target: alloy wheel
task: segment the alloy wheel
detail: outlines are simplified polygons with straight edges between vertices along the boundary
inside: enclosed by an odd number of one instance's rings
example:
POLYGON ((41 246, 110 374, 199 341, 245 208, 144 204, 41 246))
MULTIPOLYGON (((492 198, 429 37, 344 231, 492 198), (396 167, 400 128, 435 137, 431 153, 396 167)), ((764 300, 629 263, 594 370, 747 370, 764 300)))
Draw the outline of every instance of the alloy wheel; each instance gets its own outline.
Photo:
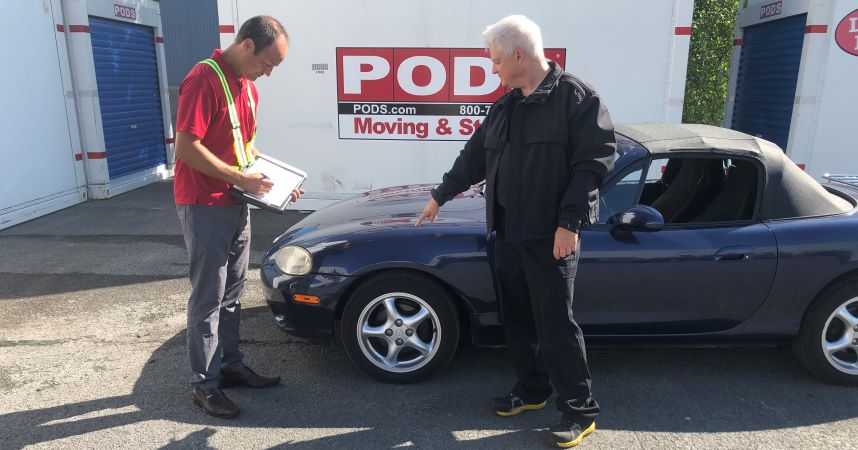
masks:
POLYGON ((821 339, 822 350, 829 363, 838 370, 849 375, 858 375, 858 296, 844 302, 830 314, 823 328, 821 339))
POLYGON ((432 307, 424 300, 414 295, 402 292, 395 292, 376 297, 364 307, 359 317, 357 329, 357 339, 361 350, 366 358, 378 367, 386 371, 398 373, 409 372, 416 370, 430 362, 437 352, 442 335, 438 316, 432 307))

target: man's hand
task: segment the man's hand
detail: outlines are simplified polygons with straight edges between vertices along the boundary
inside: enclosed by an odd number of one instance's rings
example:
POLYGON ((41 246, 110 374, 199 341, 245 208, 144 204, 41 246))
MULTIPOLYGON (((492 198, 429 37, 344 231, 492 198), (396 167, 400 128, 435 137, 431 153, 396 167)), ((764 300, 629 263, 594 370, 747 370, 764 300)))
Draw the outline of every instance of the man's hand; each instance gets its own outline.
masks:
POLYGON ((292 204, 296 202, 305 191, 304 190, 299 188, 292 191, 292 198, 288 204, 292 204))
POLYGON ((235 183, 240 187, 246 191, 258 195, 268 194, 273 186, 273 182, 262 174, 260 173, 251 173, 249 174, 241 174, 243 175, 240 183, 235 183))
POLYGON ((423 211, 416 222, 415 226, 420 226, 423 221, 428 219, 429 221, 433 223, 437 217, 440 209, 440 207, 434 198, 431 198, 427 203, 423 211))
POLYGON ((569 230, 561 227, 558 227, 555 233, 553 255, 556 260, 559 260, 566 257, 577 250, 578 238, 578 233, 569 230))

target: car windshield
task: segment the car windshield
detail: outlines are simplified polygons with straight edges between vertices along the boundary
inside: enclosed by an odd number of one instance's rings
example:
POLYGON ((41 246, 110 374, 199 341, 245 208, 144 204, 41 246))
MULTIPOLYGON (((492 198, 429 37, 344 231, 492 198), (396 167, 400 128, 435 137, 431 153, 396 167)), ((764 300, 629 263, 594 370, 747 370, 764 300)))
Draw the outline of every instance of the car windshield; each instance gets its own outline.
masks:
POLYGON ((628 166, 646 156, 648 153, 646 149, 638 143, 622 135, 616 134, 616 150, 614 156, 614 165, 612 171, 605 178, 605 182, 613 178, 613 174, 622 172, 628 166))
POLYGON ((615 159, 613 169, 605 178, 600 197, 600 202, 598 223, 606 223, 609 218, 632 206, 637 198, 638 190, 643 169, 643 165, 638 163, 648 155, 648 151, 638 143, 618 134, 616 150, 614 155, 615 159), (619 176, 623 177, 615 181, 619 176))

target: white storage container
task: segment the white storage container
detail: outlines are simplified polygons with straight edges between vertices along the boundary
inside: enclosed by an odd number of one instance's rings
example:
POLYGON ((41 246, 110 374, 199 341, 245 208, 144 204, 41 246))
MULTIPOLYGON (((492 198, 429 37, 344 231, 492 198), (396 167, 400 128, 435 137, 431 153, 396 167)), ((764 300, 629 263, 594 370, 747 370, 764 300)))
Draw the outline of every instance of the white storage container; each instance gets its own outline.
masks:
POLYGON ((5 2, 1 21, 11 36, 30 36, 26 45, 14 46, 7 51, 11 69, 4 71, 8 100, 0 129, 8 140, 3 154, 7 162, 0 170, 0 229, 40 216, 91 198, 106 198, 172 175, 173 141, 160 22, 159 3, 154 0, 117 1, 109 0, 43 0, 37 1, 5 2))
POLYGON ((858 173, 858 141, 853 137, 856 121, 855 110, 858 103, 858 3, 852 0, 745 0, 739 6, 725 120, 724 125, 774 142, 783 148, 791 159, 817 178, 824 173, 858 173))
POLYGON ((615 121, 681 122, 693 4, 692 0, 664 0, 643 2, 632 0, 601 0, 526 2, 506 0, 439 0, 430 2, 325 0, 310 2, 275 2, 264 0, 218 0, 222 48, 232 43, 241 23, 254 15, 267 14, 281 20, 291 37, 288 59, 269 77, 256 80, 260 95, 258 149, 308 171, 307 196, 296 206, 311 209, 348 194, 393 185, 438 182, 492 102, 502 93, 484 50, 481 34, 485 27, 510 14, 525 14, 541 26, 546 55, 595 86, 605 100, 615 121))

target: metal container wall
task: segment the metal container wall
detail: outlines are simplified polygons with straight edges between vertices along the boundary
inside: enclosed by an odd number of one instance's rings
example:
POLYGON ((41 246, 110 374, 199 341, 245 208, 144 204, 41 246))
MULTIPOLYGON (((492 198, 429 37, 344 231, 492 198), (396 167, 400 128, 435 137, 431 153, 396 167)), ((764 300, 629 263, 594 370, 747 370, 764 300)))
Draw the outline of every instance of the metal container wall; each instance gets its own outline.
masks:
POLYGON ((178 86, 194 64, 209 57, 214 49, 220 47, 220 43, 218 30, 217 3, 211 0, 160 0, 161 18, 165 43, 165 55, 168 81, 170 86, 178 86))
POLYGON ((166 150, 153 28, 94 17, 90 17, 89 21, 104 136, 107 152, 109 176, 113 179, 166 164, 166 150))
POLYGON ((854 111, 858 101, 858 3, 852 0, 750 0, 739 5, 724 124, 741 131, 760 136, 780 145, 789 157, 815 177, 828 173, 858 173, 858 142, 853 135, 855 120, 854 111), (749 62, 758 64, 757 69, 748 71, 749 62))
POLYGON ((8 99, 14 107, 6 108, 0 129, 8 139, 3 155, 9 161, 0 172, 0 229, 94 198, 107 198, 171 176, 173 163, 173 134, 168 105, 168 89, 158 1, 152 0, 119 3, 112 0, 45 0, 41 1, 5 2, 0 22, 10 33, 30 36, 26 45, 9 50, 6 60, 15 67, 27 67, 25 76, 13 70, 5 72, 8 99))
POLYGON ((485 52, 481 33, 489 25, 510 14, 525 14, 541 27, 547 57, 565 63, 565 68, 593 85, 604 99, 615 122, 681 122, 693 6, 693 0, 651 1, 618 0, 607 2, 600 0, 525 2, 513 0, 440 0, 429 2, 325 0, 314 2, 251 0, 218 0, 221 47, 232 42, 241 23, 258 13, 278 17, 290 35, 289 55, 270 77, 261 77, 256 83, 260 95, 258 149, 306 171, 310 175, 304 187, 308 191, 296 207, 311 209, 323 206, 326 201, 381 187, 439 181, 494 100, 479 89, 499 86, 485 52), (359 90, 375 83, 377 88, 359 90))
POLYGON ((29 2, 4 2, 0 25, 9 36, 27 36, 26 45, 9 47, 4 55, 7 67, 0 75, 5 90, 4 97, 7 105, 0 114, 0 132, 5 137, 1 154, 5 162, 0 167, 0 230, 86 200, 86 181, 81 162, 80 145, 74 99, 65 95, 72 90, 65 38, 56 24, 62 22, 61 10, 56 2, 29 2))

